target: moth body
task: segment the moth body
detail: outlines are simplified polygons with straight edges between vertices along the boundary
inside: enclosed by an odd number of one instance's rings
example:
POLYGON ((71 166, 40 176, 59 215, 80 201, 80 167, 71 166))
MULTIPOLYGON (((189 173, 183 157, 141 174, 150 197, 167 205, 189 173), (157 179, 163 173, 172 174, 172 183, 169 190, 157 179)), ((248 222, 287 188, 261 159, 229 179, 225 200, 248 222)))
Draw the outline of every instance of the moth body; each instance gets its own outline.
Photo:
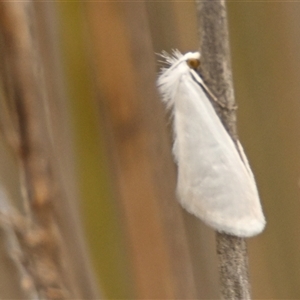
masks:
POLYGON ((170 67, 162 71, 157 83, 163 101, 172 113, 172 117, 174 136, 173 154, 178 167, 177 192, 178 200, 184 208, 218 231, 242 237, 254 236, 262 231, 265 225, 265 221, 261 206, 255 181, 242 147, 238 142, 238 149, 221 122, 214 109, 202 85, 202 79, 190 66, 192 60, 200 60, 200 53, 196 52, 183 55, 176 51, 173 57, 166 57, 170 67))

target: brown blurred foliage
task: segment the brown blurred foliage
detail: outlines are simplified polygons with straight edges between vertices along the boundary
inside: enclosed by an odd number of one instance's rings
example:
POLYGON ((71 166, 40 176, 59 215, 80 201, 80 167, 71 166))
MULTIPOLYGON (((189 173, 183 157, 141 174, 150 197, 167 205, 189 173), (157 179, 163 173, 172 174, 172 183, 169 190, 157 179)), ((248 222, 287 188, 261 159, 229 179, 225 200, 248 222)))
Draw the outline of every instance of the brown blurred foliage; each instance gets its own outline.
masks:
MULTIPOLYGON (((199 43, 197 33, 195 4, 189 1, 175 2, 113 2, 71 2, 35 3, 34 7, 46 86, 48 110, 47 125, 51 129, 52 153, 59 174, 57 178, 63 190, 62 200, 58 204, 58 224, 64 228, 63 235, 68 253, 74 263, 73 281, 84 296, 88 294, 84 282, 93 276, 93 271, 87 275, 86 270, 95 271, 103 298, 184 299, 215 299, 219 297, 214 231, 181 209, 175 198, 176 169, 171 156, 171 136, 168 120, 155 88, 155 80, 158 67, 154 53, 177 48, 181 51, 197 50, 199 43), (83 218, 84 232, 80 231, 83 218), (85 241, 90 249, 85 251, 85 241)), ((238 132, 254 171, 268 223, 264 233, 248 241, 253 299, 300 299, 299 283, 299 223, 300 129, 300 86, 298 82, 300 66, 300 4, 296 2, 241 2, 227 2, 229 15, 233 73, 238 111, 238 132)), ((3 137, 0 141, 1 158, 0 165, 1 183, 7 191, 12 203, 22 211, 22 200, 17 159, 3 137)), ((23 295, 16 280, 17 274, 7 254, 5 238, 2 232, 3 237, 0 250, 2 262, 0 294, 2 298, 19 298, 23 295)), ((2 85, 0 95, 4 98, 2 85)))

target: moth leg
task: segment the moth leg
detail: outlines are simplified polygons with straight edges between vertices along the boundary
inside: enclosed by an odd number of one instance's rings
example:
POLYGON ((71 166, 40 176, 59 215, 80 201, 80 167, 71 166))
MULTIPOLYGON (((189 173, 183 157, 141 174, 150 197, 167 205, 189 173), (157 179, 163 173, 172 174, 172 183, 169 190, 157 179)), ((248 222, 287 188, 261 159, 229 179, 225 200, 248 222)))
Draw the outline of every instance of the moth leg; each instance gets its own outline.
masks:
POLYGON ((210 90, 205 84, 202 80, 202 82, 201 85, 205 91, 213 101, 217 103, 221 108, 231 111, 236 111, 238 107, 236 104, 233 104, 233 105, 229 107, 223 103, 218 100, 217 98, 210 90))
POLYGON ((210 98, 215 102, 222 108, 230 111, 234 111, 237 109, 237 105, 235 104, 230 107, 229 107, 223 103, 219 101, 215 95, 214 95, 203 81, 202 79, 195 70, 192 69, 190 70, 193 77, 201 86, 210 98))

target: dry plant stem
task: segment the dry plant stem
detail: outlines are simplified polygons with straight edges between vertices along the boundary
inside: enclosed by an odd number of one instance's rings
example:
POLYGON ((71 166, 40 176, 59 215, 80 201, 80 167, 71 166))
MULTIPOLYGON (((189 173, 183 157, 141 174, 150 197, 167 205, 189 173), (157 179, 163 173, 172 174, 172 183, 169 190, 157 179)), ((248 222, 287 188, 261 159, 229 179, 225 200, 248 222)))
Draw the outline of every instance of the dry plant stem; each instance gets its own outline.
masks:
MULTIPOLYGON (((59 183, 59 196, 55 200, 55 210, 58 224, 66 248, 68 259, 68 264, 66 268, 67 275, 72 286, 72 290, 76 291, 76 297, 80 299, 100 299, 99 290, 96 279, 89 257, 81 221, 78 204, 78 195, 75 165, 75 160, 72 130, 70 123, 70 115, 65 86, 65 75, 61 66, 66 64, 66 60, 62 56, 61 39, 60 30, 63 30, 59 21, 60 12, 58 14, 57 4, 53 2, 38 2, 34 1, 33 4, 36 18, 37 37, 40 47, 40 55, 44 73, 45 89, 47 96, 45 105, 47 108, 47 123, 50 133, 52 145, 51 152, 51 157, 55 157, 53 164, 54 175, 55 181, 59 183)), ((77 20, 78 16, 74 15, 72 19, 77 20)), ((80 36, 82 35, 75 29, 76 34, 80 36)), ((75 51, 79 51, 75 46, 75 51)), ((81 22, 79 18, 79 27, 81 22)), ((69 4, 65 5, 69 8, 69 4)))
MULTIPOLYGON (((229 41, 227 23, 227 14, 224 0, 209 0, 207 1, 196 1, 197 5, 198 20, 200 39, 200 51, 202 56, 201 63, 201 71, 204 81, 220 102, 224 104, 226 108, 215 107, 224 125, 233 139, 237 140, 236 127, 236 117, 233 109, 234 105, 234 94, 231 69, 229 41)), ((217 252, 219 259, 219 267, 221 286, 221 295, 223 299, 250 299, 250 288, 248 272, 248 263, 246 242, 245 239, 232 236, 222 233, 216 233, 217 245, 217 252)))
POLYGON ((71 296, 67 290, 63 274, 61 251, 62 247, 58 228, 54 216, 52 206, 53 200, 57 195, 57 189, 53 179, 53 173, 51 169, 50 154, 50 141, 45 119, 44 105, 43 97, 44 97, 42 69, 39 59, 38 50, 38 45, 35 34, 35 28, 32 2, 6 2, 0 2, 0 30, 1 46, 3 50, 1 61, 1 76, 4 81, 8 99, 11 107, 11 115, 15 123, 18 136, 17 143, 13 145, 20 162, 20 172, 22 173, 24 202, 26 206, 27 218, 26 227, 19 230, 18 235, 19 240, 28 260, 27 270, 31 275, 40 298, 45 299, 62 299, 71 296))
POLYGON ((7 197, 5 190, 0 187, 0 224, 1 230, 4 234, 5 244, 8 254, 14 263, 19 279, 22 291, 24 293, 23 297, 27 299, 39 299, 38 293, 35 286, 34 281, 26 265, 27 260, 26 255, 22 248, 19 241, 17 232, 22 228, 27 226, 24 226, 25 219, 21 217, 19 213, 12 208, 7 197))

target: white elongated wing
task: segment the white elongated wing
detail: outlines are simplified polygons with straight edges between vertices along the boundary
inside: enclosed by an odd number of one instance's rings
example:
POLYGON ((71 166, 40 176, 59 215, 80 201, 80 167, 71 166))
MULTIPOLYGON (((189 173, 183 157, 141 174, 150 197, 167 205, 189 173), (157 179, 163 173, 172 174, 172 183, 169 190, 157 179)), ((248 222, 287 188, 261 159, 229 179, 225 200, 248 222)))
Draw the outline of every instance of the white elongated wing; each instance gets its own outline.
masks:
POLYGON ((263 230, 265 223, 255 182, 247 160, 239 143, 239 147, 243 160, 239 154, 231 138, 222 124, 213 107, 200 85, 195 81, 184 59, 180 58, 175 67, 162 74, 158 82, 160 90, 164 97, 164 100, 173 111, 174 139, 173 153, 178 166, 178 172, 177 193, 179 201, 186 210, 200 218, 207 224, 219 231, 242 237, 248 237, 258 234, 263 230), (164 89, 164 84, 171 93, 164 89), (171 82, 167 79, 172 75, 171 82), (165 85, 172 83, 173 87, 165 85))

